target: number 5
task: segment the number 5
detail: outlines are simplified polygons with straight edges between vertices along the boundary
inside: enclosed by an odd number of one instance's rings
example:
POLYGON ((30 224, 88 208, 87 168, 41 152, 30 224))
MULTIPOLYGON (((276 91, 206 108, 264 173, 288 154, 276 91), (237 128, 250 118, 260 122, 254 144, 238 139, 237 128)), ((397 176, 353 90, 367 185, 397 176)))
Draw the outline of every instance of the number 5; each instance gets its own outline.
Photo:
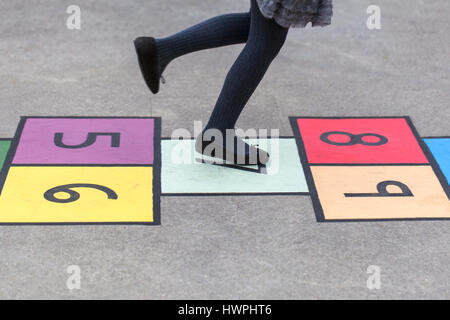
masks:
POLYGON ((116 132, 111 133, 103 132, 96 132, 98 133, 90 132, 88 133, 87 138, 82 144, 76 145, 67 145, 62 142, 63 136, 64 134, 60 132, 56 132, 54 136, 54 143, 57 147, 71 149, 78 149, 87 147, 92 145, 95 143, 98 136, 111 136, 111 146, 112 148, 116 148, 120 146, 120 133, 116 132))

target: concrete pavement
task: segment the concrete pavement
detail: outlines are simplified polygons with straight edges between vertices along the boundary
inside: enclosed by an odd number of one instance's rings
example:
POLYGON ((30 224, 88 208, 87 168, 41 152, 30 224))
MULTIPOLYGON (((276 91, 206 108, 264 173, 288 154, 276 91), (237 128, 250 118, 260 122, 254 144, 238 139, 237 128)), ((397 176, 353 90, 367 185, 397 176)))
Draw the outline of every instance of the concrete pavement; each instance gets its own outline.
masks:
MULTIPOLYGON (((449 221, 372 222, 364 223, 316 223, 310 197, 289 196, 213 197, 162 197, 162 226, 0 226, 0 299, 84 298, 191 299, 396 299, 450 299, 450 250, 449 221), (81 290, 69 290, 66 285, 69 265, 78 265, 81 271, 81 290), (381 267, 381 290, 369 290, 366 286, 369 265, 381 267)), ((78 0, 72 2, 8 0, 0 3, 0 104, 1 116, 0 137, 12 137, 21 115, 42 115, 161 116, 163 136, 169 136, 177 127, 193 130, 194 120, 207 120, 228 70, 242 47, 236 46, 195 53, 173 62, 165 73, 167 82, 156 96, 150 94, 141 78, 132 44, 134 38, 141 35, 164 36, 215 15, 249 10, 247 0, 86 1, 78 0), (81 7, 81 30, 68 30, 66 9, 71 3, 81 7)), ((449 1, 377 0, 382 16, 382 30, 367 30, 366 9, 373 1, 336 1, 333 25, 327 28, 291 30, 286 44, 242 115, 238 126, 245 128, 279 128, 281 135, 292 135, 288 116, 381 116, 410 115, 422 136, 449 135, 450 66, 449 1)))

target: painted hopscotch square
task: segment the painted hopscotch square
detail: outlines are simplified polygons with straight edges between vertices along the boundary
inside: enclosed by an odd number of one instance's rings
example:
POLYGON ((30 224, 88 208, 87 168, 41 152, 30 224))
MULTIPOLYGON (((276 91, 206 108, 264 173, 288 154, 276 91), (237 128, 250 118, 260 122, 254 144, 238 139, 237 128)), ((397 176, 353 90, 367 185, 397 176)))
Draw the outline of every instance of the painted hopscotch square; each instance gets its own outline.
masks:
POLYGON ((293 129, 303 145, 306 153, 308 163, 313 164, 427 164, 428 160, 419 143, 415 130, 407 117, 398 118, 293 118, 293 129))
POLYGON ((250 170, 200 163, 194 160, 201 156, 194 151, 195 140, 162 140, 162 167, 161 171, 162 191, 163 195, 172 194, 176 195, 191 194, 205 195, 218 194, 308 194, 307 185, 297 150, 294 138, 281 138, 279 139, 245 139, 252 144, 257 144, 271 155, 271 159, 265 168, 258 169, 257 166, 244 167, 250 170))
POLYGON ((446 179, 447 187, 449 187, 450 183, 450 137, 445 137, 441 138, 437 137, 435 138, 425 138, 424 140, 436 161, 446 179))
POLYGON ((8 152, 11 144, 11 140, 9 139, 0 139, 0 170, 2 169, 8 152))
POLYGON ((113 118, 61 117, 49 118, 41 117, 23 117, 19 128, 23 128, 19 134, 17 149, 12 163, 19 165, 28 165, 41 164, 45 165, 76 164, 83 164, 146 165, 154 164, 155 124, 156 118, 113 118))
POLYGON ((313 196, 317 219, 322 221, 373 220, 396 219, 450 219, 450 202, 431 166, 426 165, 422 166, 414 166, 312 166, 311 171, 318 197, 313 196), (392 196, 377 196, 379 184, 386 181, 394 181, 407 187, 413 195, 409 195, 397 185, 390 185, 385 188, 392 196))
POLYGON ((0 197, 0 223, 41 223, 45 224, 58 223, 131 223, 160 224, 159 207, 159 195, 154 193, 153 177, 154 172, 152 167, 78 167, 74 166, 18 167, 12 166, 0 197), (50 191, 57 186, 76 185, 70 189, 80 195, 76 201, 64 202, 72 199, 67 192, 50 191), (98 188, 77 186, 86 184, 98 186, 98 188), (107 188, 108 193, 99 189, 100 187, 107 188))

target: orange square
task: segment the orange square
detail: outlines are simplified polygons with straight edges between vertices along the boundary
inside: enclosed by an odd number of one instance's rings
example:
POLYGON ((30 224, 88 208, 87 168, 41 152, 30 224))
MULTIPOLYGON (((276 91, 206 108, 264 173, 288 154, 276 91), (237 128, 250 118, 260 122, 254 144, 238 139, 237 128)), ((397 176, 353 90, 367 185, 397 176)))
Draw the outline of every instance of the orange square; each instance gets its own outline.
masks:
POLYGON ((450 218, 450 202, 431 166, 410 165, 412 166, 311 166, 312 173, 318 197, 314 199, 318 217, 327 220, 354 220, 377 219, 450 218))

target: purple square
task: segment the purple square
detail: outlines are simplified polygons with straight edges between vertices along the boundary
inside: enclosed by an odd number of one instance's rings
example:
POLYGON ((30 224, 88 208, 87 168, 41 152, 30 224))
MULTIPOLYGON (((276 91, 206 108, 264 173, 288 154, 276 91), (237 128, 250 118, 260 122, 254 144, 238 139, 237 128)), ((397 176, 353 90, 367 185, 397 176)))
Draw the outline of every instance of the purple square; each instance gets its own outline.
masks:
POLYGON ((77 164, 139 165, 152 165, 154 158, 154 138, 155 120, 150 118, 27 118, 21 134, 19 143, 14 157, 13 164, 77 164))

